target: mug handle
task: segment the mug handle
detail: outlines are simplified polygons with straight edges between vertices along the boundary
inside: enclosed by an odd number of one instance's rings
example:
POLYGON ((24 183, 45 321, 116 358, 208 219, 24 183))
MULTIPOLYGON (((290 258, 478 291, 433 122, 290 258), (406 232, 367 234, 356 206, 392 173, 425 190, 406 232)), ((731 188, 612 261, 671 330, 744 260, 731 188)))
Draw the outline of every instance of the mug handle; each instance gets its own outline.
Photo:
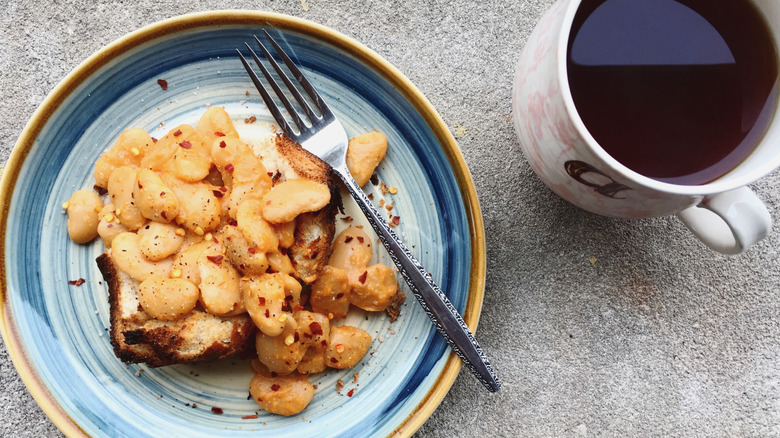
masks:
POLYGON ((747 187, 742 187, 737 189, 717 194, 705 196, 699 204, 687 208, 677 213, 678 218, 693 232, 696 237, 713 250, 726 254, 738 254, 767 236, 772 226, 772 219, 764 203, 747 187))

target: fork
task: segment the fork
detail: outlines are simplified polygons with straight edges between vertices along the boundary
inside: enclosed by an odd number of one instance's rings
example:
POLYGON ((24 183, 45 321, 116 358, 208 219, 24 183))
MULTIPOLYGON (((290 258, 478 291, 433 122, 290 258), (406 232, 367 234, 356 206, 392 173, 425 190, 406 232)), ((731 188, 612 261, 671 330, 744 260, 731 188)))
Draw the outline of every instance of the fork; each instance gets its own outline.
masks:
POLYGON ((328 164, 344 183, 384 245, 396 266, 426 313, 453 350, 485 387, 492 392, 498 391, 501 385, 486 356, 460 315, 429 274, 396 235, 352 177, 346 163, 348 140, 345 130, 323 99, 289 57, 269 34, 264 30, 266 36, 284 63, 319 111, 318 116, 258 37, 254 37, 266 58, 302 109, 311 124, 306 123, 250 46, 244 43, 254 61, 287 111, 296 129, 292 127, 240 50, 235 49, 246 70, 269 110, 285 134, 328 164))

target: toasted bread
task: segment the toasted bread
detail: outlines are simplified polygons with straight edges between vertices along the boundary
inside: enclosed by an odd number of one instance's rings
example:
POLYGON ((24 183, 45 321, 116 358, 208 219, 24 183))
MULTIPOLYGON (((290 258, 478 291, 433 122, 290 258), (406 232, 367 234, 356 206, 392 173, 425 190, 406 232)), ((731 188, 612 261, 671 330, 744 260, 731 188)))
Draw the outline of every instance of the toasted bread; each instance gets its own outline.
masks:
MULTIPOLYGON (((138 283, 115 266, 109 250, 97 259, 97 264, 108 286, 111 321, 111 340, 116 356, 126 363, 145 363, 151 367, 215 360, 241 351, 254 340, 255 326, 248 314, 229 317, 220 317, 196 308, 176 321, 161 321, 151 317, 141 308, 138 297, 138 283)), ((335 232, 335 213, 341 206, 340 192, 329 166, 284 135, 279 135, 274 140, 255 146, 254 150, 270 173, 274 174, 274 184, 290 179, 307 178, 328 185, 331 192, 331 203, 320 211, 302 214, 296 219, 295 240, 287 253, 291 261, 297 277, 307 283, 313 282, 328 259, 331 245, 335 232)))
POLYGON ((299 279, 309 284, 316 280, 317 274, 325 265, 329 257, 331 244, 335 234, 335 216, 338 209, 342 208, 339 186, 328 165, 285 135, 279 133, 274 141, 253 145, 253 150, 260 158, 267 170, 274 175, 273 179, 275 184, 291 179, 305 178, 328 185, 331 192, 331 203, 320 211, 300 214, 297 218, 294 244, 289 248, 288 254, 299 279))
POLYGON ((145 362, 150 368, 179 363, 188 363, 219 359, 240 351, 254 339, 255 325, 246 314, 232 317, 217 317, 201 310, 196 309, 176 321, 160 321, 149 316, 140 306, 138 296, 138 285, 133 279, 117 268, 113 261, 109 250, 97 258, 97 264, 109 288, 110 319, 111 323, 110 336, 116 357, 127 363, 145 362))

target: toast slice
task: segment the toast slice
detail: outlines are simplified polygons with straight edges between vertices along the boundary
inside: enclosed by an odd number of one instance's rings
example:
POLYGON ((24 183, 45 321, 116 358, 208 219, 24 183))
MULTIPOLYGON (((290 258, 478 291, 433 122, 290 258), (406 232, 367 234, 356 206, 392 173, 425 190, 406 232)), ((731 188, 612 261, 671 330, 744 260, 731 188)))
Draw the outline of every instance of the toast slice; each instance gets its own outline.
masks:
MULTIPOLYGON (((111 323, 110 336, 115 355, 126 363, 145 363, 151 367, 216 360, 242 351, 253 343, 256 328, 248 314, 230 317, 219 317, 197 308, 176 321, 161 321, 151 317, 141 308, 138 298, 138 283, 115 266, 109 249, 97 259, 98 267, 108 285, 111 323)), ((272 140, 252 147, 268 171, 273 174, 274 184, 290 179, 304 178, 314 180, 328 185, 331 192, 331 203, 320 211, 299 215, 296 222, 295 241, 287 252, 298 278, 307 283, 313 282, 329 258, 331 244, 335 234, 335 215, 341 204, 340 191, 328 165, 284 135, 278 135, 272 140)))
POLYGON ((110 336, 115 355, 125 363, 137 363, 144 362, 152 368, 173 364, 199 362, 219 359, 240 351, 254 339, 255 325, 247 314, 231 317, 218 317, 201 310, 195 309, 183 317, 175 321, 162 321, 152 318, 141 308, 138 297, 138 284, 129 276, 115 266, 109 250, 97 258, 97 264, 109 288, 110 319, 111 323, 110 336))
POLYGON ((340 188, 329 166, 313 154, 305 150, 297 143, 283 134, 278 134, 273 141, 252 145, 255 154, 259 156, 267 171, 273 175, 273 183, 277 184, 289 179, 308 179, 325 184, 331 189, 331 203, 320 211, 301 214, 296 218, 295 243, 288 249, 288 254, 299 279, 309 284, 316 280, 318 272, 325 266, 330 255, 331 244, 335 235, 335 217, 338 210, 343 208, 341 203, 340 188))

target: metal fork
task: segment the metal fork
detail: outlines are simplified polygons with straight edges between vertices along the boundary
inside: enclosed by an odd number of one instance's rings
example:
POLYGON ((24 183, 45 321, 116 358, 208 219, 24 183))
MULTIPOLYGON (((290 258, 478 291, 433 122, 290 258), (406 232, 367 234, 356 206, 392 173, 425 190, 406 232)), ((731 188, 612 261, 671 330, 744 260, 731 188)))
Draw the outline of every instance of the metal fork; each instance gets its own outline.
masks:
POLYGON ((501 385, 486 356, 462 318, 446 296, 434 282, 431 275, 426 271, 397 236, 352 177, 346 163, 348 140, 345 130, 326 103, 289 57, 268 33, 264 32, 276 51, 302 88, 313 102, 321 115, 317 115, 257 36, 254 37, 264 54, 304 112, 311 124, 307 125, 251 47, 245 44, 256 64, 287 111, 295 126, 294 130, 240 50, 236 50, 245 68, 269 110, 281 128, 287 135, 328 164, 344 183, 388 251, 390 256, 413 293, 438 330, 469 369, 492 393, 498 391, 501 385))

